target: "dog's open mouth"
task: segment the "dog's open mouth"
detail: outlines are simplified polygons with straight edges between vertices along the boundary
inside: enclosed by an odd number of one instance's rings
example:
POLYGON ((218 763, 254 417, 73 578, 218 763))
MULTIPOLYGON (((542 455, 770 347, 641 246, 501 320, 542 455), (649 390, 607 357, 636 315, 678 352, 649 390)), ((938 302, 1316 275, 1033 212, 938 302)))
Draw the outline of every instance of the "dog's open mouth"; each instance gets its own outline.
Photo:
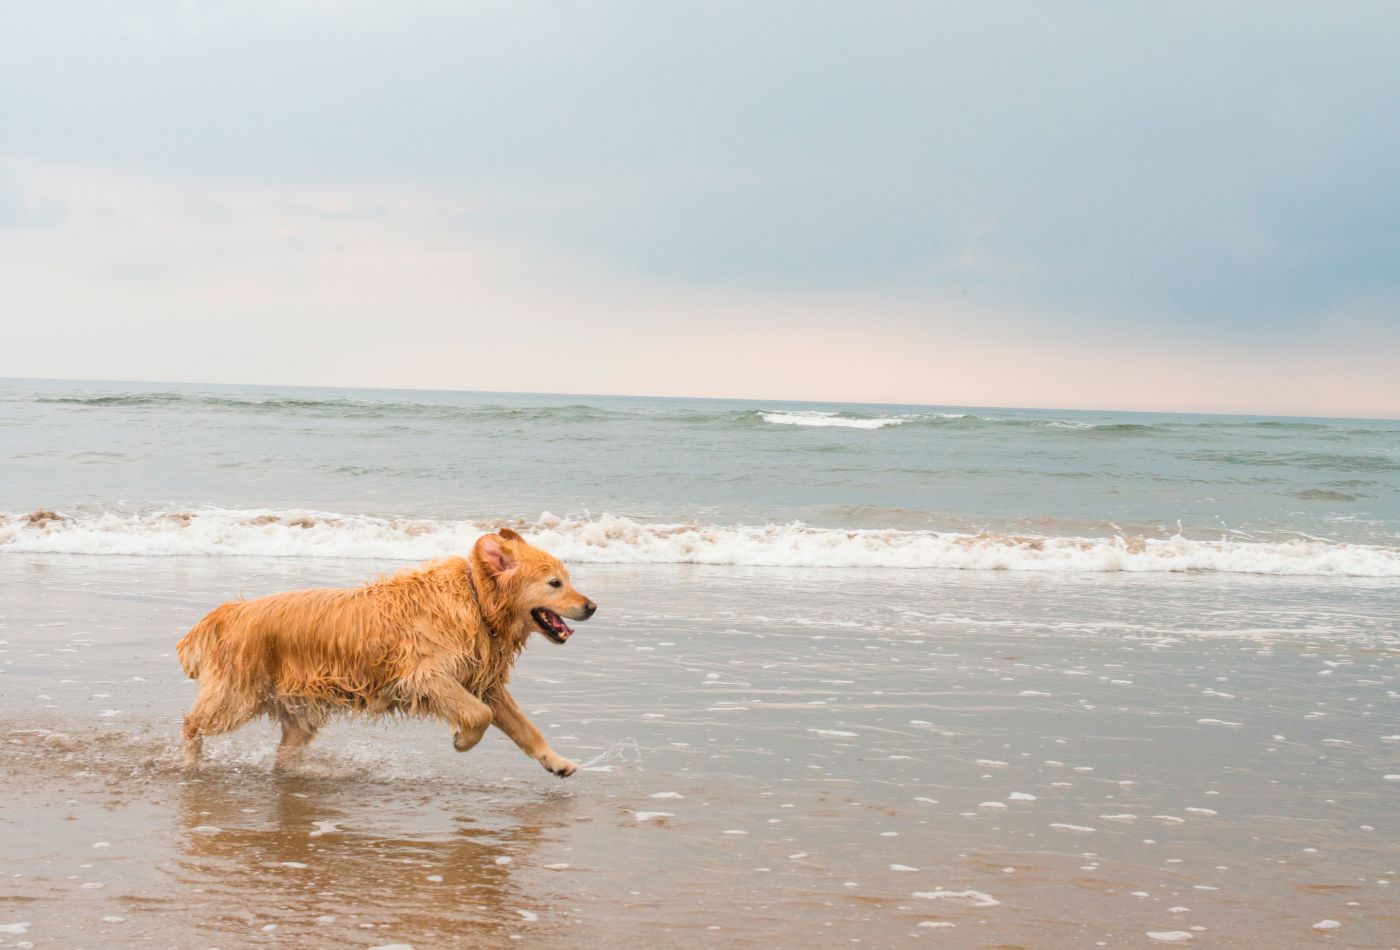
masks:
POLYGON ((531 610, 531 615, 539 627, 551 641, 557 644, 563 644, 575 632, 561 616, 546 608, 538 607, 531 610))

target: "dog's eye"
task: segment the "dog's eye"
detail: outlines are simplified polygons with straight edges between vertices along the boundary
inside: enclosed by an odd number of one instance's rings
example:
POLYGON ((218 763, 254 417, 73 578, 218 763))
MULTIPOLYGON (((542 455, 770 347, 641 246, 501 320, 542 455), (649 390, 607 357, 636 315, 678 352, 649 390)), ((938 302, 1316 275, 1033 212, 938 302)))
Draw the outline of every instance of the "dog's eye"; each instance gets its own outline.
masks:
POLYGON ((559 578, 554 578, 549 581, 549 586, 556 588, 562 587, 562 582, 559 578))

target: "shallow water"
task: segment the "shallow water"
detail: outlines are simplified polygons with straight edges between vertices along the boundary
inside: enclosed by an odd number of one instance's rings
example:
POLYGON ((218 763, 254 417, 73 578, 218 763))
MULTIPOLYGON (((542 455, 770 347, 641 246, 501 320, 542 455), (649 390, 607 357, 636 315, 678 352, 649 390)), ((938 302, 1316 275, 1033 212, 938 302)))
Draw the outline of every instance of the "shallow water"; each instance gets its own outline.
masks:
POLYGON ((958 946, 1138 946, 1189 939, 1202 946, 1393 946, 1400 929, 1400 725, 1397 721, 1400 593, 1391 581, 1237 576, 768 569, 682 565, 583 565, 573 575, 603 609, 566 647, 535 643, 517 668, 515 695, 558 751, 587 766, 570 780, 553 779, 496 733, 467 755, 452 753, 447 729, 429 722, 335 723, 291 775, 271 771, 274 728, 263 722, 208 744, 208 764, 195 774, 177 765, 178 720, 194 694, 173 657, 173 643, 209 606, 236 594, 357 581, 396 564, 308 559, 90 557, 13 553, 0 574, 0 833, 0 946, 343 944, 351 946, 591 942, 611 946, 891 945, 926 940, 958 946))
POLYGON ((1321 538, 1329 541, 1400 546, 1400 421, 1306 419, 1165 414, 482 393, 0 380, 0 457, 7 458, 0 513, 58 507, 70 513, 180 513, 212 505, 230 509, 301 509, 436 521, 610 514, 648 522, 722 526, 803 523, 823 528, 1020 533, 1047 536, 1228 538, 1239 541, 1321 538))

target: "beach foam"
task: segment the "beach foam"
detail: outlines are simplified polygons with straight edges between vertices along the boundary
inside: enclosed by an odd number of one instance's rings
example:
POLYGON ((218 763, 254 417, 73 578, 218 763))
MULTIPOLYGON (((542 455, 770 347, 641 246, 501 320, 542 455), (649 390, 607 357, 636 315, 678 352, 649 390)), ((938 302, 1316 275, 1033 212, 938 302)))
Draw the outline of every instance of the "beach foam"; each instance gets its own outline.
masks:
MULTIPOLYGON (((650 523, 617 516, 566 520, 545 512, 536 523, 517 523, 515 527, 561 558, 578 563, 684 563, 741 566, 931 568, 1092 573, 1123 572, 1214 572, 1252 574, 1400 577, 1400 549, 1308 539, 1251 542, 1131 537, 1084 538, 1013 534, 882 530, 840 530, 788 524, 718 526, 650 523)), ((205 509, 128 514, 111 512, 0 513, 0 552, 141 556, 224 556, 313 557, 415 560, 466 552, 481 532, 494 529, 500 522, 412 520, 300 510, 205 509)))

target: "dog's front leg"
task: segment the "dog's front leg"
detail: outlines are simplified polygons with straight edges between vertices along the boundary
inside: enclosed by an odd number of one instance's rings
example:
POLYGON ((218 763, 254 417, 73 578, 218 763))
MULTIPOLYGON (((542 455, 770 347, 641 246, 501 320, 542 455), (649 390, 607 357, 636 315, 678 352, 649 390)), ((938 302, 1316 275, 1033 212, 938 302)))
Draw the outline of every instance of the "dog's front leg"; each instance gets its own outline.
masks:
POLYGON ((429 679, 420 688, 421 697, 428 710, 454 727, 453 746, 459 752, 468 751, 478 744, 492 721, 492 713, 489 707, 467 691, 461 684, 445 677, 429 679))
POLYGON ((528 755, 541 763, 544 768, 559 777, 566 777, 573 774, 577 768, 575 764, 554 752, 537 728, 529 721, 508 692, 503 687, 494 691, 488 703, 493 715, 493 723, 499 728, 528 755))

